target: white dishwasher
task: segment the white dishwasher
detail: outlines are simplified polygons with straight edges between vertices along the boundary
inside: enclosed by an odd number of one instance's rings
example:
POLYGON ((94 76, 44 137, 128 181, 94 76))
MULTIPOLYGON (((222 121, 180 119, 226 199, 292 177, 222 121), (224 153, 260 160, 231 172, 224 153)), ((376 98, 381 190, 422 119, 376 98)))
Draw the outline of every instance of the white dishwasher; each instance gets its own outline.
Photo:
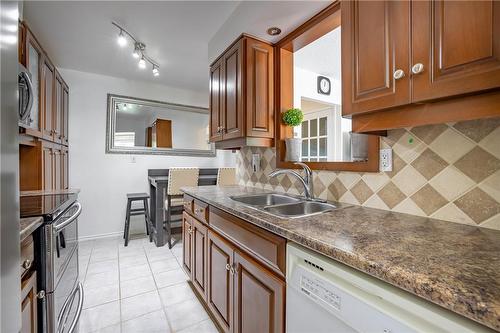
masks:
POLYGON ((493 332, 487 328, 413 295, 340 263, 295 244, 287 243, 286 333, 355 332, 375 332, 379 333, 420 332, 493 332))

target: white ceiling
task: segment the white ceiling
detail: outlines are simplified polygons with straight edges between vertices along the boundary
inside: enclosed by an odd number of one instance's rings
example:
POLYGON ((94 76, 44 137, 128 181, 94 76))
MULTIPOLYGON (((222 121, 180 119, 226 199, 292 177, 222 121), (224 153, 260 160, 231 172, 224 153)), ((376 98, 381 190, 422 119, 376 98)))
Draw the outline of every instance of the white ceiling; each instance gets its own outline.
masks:
POLYGON ((339 27, 304 47, 294 53, 294 66, 341 81, 341 27, 339 27))
POLYGON ((271 38, 265 34, 268 27, 277 24, 284 32, 276 41, 329 4, 325 1, 128 1, 26 1, 24 5, 24 17, 57 67, 71 69, 136 80, 140 80, 208 93, 208 67, 210 62, 209 51, 209 42, 214 46, 210 49, 222 51, 236 37, 243 32, 250 33, 262 38, 271 38), (150 68, 143 70, 138 68, 136 59, 132 58, 132 46, 120 48, 116 41, 118 30, 110 24, 113 20, 121 24, 143 42, 147 45, 147 53, 161 65, 159 77, 153 77, 150 68))

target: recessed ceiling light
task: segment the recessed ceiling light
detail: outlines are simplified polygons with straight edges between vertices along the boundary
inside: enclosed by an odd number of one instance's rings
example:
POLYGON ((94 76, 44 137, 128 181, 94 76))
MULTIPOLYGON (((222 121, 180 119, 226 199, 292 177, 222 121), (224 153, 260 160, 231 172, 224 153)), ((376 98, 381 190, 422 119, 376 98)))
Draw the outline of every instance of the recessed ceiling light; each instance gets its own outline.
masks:
POLYGON ((277 27, 272 27, 267 30, 267 33, 272 36, 276 36, 280 34, 281 33, 281 29, 277 27))

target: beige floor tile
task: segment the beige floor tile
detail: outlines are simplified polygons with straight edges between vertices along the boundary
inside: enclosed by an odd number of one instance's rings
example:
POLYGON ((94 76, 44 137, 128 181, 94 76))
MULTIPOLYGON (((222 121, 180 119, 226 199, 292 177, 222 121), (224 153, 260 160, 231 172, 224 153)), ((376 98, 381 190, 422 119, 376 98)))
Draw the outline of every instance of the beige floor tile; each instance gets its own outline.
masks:
POLYGON ((167 316, 173 330, 176 331, 183 329, 198 323, 204 320, 209 318, 208 315, 203 307, 196 298, 191 300, 186 301, 167 307, 166 310, 167 316))
POLYGON ((180 267, 175 257, 171 257, 169 258, 164 259, 157 261, 151 262, 150 264, 151 270, 154 274, 158 273, 175 269, 179 269, 180 267))
POLYGON ((162 308, 160 299, 157 290, 155 290, 150 292, 142 294, 127 298, 121 300, 121 307, 122 321, 124 321, 135 318, 148 313, 158 310, 162 308))
POLYGON ((168 287, 162 288, 158 290, 160 295, 161 300, 164 307, 166 307, 178 303, 193 299, 196 297, 190 286, 186 283, 180 283, 182 284, 173 285, 168 287))
POLYGON ((118 285, 119 281, 119 278, 118 269, 114 270, 116 271, 112 271, 101 273, 91 275, 87 274, 84 281, 84 287, 87 288, 95 288, 110 285, 118 285))
POLYGON ((113 302, 83 310, 81 314, 79 327, 80 329, 80 333, 92 332, 112 325, 120 323, 120 305, 119 301, 113 302))
POLYGON ((187 281, 187 277, 183 270, 181 269, 177 269, 173 270, 159 273, 154 275, 155 280, 158 287, 159 288, 170 286, 176 284, 187 281))
POLYGON ((121 298, 125 298, 151 291, 156 290, 155 282, 152 276, 142 277, 137 279, 125 281, 121 282, 120 284, 121 298))
POLYGON ((133 266, 129 266, 121 267, 120 270, 120 281, 122 282, 130 280, 132 280, 143 277, 152 276, 152 273, 149 265, 147 264, 141 264, 143 265, 133 266))
POLYGON ((207 319, 194 325, 181 330, 177 333, 218 333, 218 331, 211 319, 207 319))
POLYGON ((118 260, 116 259, 112 259, 110 260, 101 261, 95 262, 90 262, 87 269, 87 274, 91 275, 101 273, 112 271, 116 271, 118 268, 118 260))
POLYGON ((130 320, 122 322, 122 333, 166 333, 170 332, 170 330, 165 314, 163 310, 152 312, 130 320))
POLYGON ((119 300, 120 296, 119 289, 119 285, 110 285, 106 286, 92 288, 86 288, 84 292, 84 300, 83 307, 84 309, 92 307, 106 303, 119 300))

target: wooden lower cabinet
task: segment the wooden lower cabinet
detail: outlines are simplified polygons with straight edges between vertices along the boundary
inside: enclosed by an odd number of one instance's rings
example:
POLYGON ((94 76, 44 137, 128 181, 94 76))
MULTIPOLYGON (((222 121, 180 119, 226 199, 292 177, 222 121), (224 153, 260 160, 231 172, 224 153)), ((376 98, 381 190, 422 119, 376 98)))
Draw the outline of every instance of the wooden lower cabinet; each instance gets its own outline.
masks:
POLYGON ((21 298, 21 312, 22 322, 21 333, 37 333, 37 303, 36 276, 36 272, 32 272, 29 276, 22 281, 21 298))
MULTIPOLYGON (((240 244, 236 241, 237 237, 229 239, 218 231, 212 229, 211 221, 202 222, 184 211, 183 236, 183 252, 184 269, 190 277, 195 290, 206 303, 208 309, 222 331, 228 333, 285 332, 285 277, 277 273, 273 265, 267 264, 260 258, 243 249, 244 244, 240 244)), ((251 235, 244 233, 244 239, 250 238, 263 239, 263 233, 268 233, 274 237, 279 237, 263 230, 251 235)), ((235 217, 226 217, 226 223, 244 223, 235 217)), ((280 260, 284 258, 284 253, 279 252, 280 260)), ((259 241, 248 240, 253 244, 259 244, 259 241)), ((218 211, 212 207, 207 207, 211 211, 218 211)))
POLYGON ((236 251, 234 255, 234 268, 235 272, 234 279, 234 311, 235 321, 234 332, 240 333, 263 332, 284 332, 284 327, 285 309, 284 304, 286 288, 285 282, 276 276, 240 251, 236 251))
POLYGON ((183 268, 187 275, 191 277, 192 263, 192 217, 185 213, 183 213, 182 233, 183 237, 183 268))
POLYGON ((233 281, 230 270, 233 260, 233 255, 234 247, 214 232, 210 230, 208 232, 208 295, 207 304, 213 315, 224 332, 233 332, 233 281))

